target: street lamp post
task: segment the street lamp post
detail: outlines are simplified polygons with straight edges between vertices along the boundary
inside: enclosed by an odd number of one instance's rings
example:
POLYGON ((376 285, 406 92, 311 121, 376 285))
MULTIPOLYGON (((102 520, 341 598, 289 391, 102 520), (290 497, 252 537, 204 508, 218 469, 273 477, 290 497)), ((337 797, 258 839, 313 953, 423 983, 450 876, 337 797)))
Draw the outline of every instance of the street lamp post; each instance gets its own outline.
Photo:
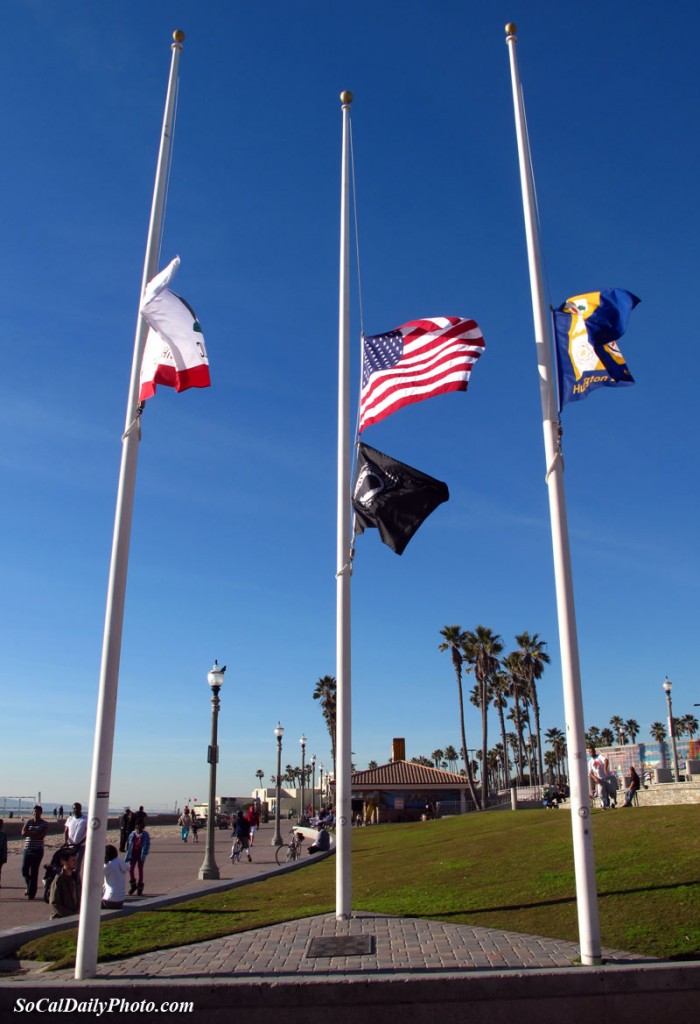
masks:
POLYGON ((674 721, 672 713, 672 707, 671 696, 672 684, 670 680, 666 677, 663 682, 663 688, 666 694, 667 703, 669 732, 671 740, 674 769, 674 778, 676 782, 680 781, 679 767, 676 742, 674 721))
POLYGON ((199 879, 208 880, 221 878, 215 858, 214 844, 216 785, 216 771, 219 755, 217 735, 218 727, 218 715, 220 706, 219 692, 223 684, 226 667, 220 668, 216 660, 208 675, 207 680, 212 692, 211 702, 212 706, 212 722, 211 741, 208 751, 208 762, 210 766, 209 797, 207 823, 207 833, 205 857, 198 875, 199 879))
POLYGON ((315 801, 315 775, 316 765, 317 759, 314 753, 310 761, 312 768, 312 817, 314 817, 316 812, 315 801))
POLYGON ((320 778, 319 784, 320 804, 321 808, 324 804, 323 777, 324 775, 324 766, 322 762, 319 766, 320 778))
POLYGON ((304 792, 305 770, 305 751, 307 739, 304 734, 300 739, 301 749, 301 792, 300 807, 299 824, 303 824, 303 820, 305 816, 304 809, 304 792))
POLYGON ((274 731, 277 741, 277 762, 276 785, 275 829, 275 833, 270 845, 275 846, 282 846, 282 839, 280 829, 281 778, 281 765, 282 737, 285 730, 278 721, 278 724, 274 731))

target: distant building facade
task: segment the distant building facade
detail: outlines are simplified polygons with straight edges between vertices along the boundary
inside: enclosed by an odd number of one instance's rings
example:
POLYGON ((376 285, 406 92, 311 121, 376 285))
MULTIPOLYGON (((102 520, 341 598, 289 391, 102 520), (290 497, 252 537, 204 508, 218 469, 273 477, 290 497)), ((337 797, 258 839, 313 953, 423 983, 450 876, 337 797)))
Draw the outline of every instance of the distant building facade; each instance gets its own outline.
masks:
POLYGON ((394 760, 386 764, 363 771, 352 772, 351 781, 353 818, 361 813, 363 821, 373 823, 415 821, 426 815, 428 806, 436 816, 464 813, 473 808, 467 779, 461 775, 403 760, 394 760))
MULTIPOLYGON (((669 739, 661 742, 655 741, 644 743, 619 745, 596 748, 609 759, 610 770, 622 780, 628 775, 630 766, 634 766, 639 774, 648 773, 652 775, 655 769, 672 767, 673 763, 672 745, 669 739)), ((700 758, 700 739, 676 738, 676 747, 681 773, 686 760, 700 758)))

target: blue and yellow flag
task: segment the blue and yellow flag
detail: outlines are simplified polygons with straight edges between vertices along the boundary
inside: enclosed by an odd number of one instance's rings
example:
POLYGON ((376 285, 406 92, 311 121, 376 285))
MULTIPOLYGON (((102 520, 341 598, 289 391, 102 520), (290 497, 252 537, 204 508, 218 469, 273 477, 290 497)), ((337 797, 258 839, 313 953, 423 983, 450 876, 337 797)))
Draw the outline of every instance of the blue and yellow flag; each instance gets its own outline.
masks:
POLYGON ((554 320, 558 373, 560 409, 569 402, 585 398, 591 390, 604 386, 624 386, 635 382, 616 343, 625 331, 630 312, 641 300, 625 289, 608 289, 575 296, 568 299, 553 314, 554 320))

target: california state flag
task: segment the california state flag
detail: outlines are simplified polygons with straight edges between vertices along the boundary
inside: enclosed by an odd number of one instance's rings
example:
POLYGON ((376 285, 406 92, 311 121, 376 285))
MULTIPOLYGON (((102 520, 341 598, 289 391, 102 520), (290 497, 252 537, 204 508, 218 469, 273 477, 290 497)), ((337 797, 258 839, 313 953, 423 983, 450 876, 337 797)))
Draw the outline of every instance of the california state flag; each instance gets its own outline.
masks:
POLYGON ((180 257, 176 258, 147 285, 139 311, 150 327, 146 342, 141 369, 139 401, 144 401, 155 394, 157 384, 173 387, 179 392, 192 387, 210 387, 209 365, 201 327, 194 312, 187 302, 168 288, 180 264, 180 257))

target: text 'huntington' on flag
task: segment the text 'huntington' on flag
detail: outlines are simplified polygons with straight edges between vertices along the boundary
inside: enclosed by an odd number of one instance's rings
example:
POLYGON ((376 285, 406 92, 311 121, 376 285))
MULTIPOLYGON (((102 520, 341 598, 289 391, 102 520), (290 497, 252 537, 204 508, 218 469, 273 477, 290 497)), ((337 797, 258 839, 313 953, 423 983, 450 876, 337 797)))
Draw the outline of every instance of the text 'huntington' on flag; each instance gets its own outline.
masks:
POLYGON ((437 317, 412 321, 384 334, 363 338, 363 350, 359 432, 402 407, 442 393, 467 390, 471 369, 485 348, 484 339, 478 326, 473 320, 450 317, 437 317))
POLYGON ((383 542, 400 555, 425 519, 442 503, 449 499, 449 492, 446 484, 404 464, 375 449, 360 442, 357 467, 352 497, 357 533, 363 533, 365 528, 377 528, 383 542))
POLYGON ((157 384, 174 387, 177 392, 193 387, 210 387, 209 365, 201 327, 194 312, 185 300, 173 292, 168 287, 181 261, 177 256, 168 266, 148 283, 139 311, 150 327, 147 338, 141 367, 139 401, 144 401, 155 394, 157 384))
POLYGON ((631 311, 641 300, 625 289, 609 289, 575 296, 568 299, 553 313, 556 347, 560 406, 582 399, 598 387, 623 386, 633 384, 634 380, 616 341, 624 334, 631 311))

